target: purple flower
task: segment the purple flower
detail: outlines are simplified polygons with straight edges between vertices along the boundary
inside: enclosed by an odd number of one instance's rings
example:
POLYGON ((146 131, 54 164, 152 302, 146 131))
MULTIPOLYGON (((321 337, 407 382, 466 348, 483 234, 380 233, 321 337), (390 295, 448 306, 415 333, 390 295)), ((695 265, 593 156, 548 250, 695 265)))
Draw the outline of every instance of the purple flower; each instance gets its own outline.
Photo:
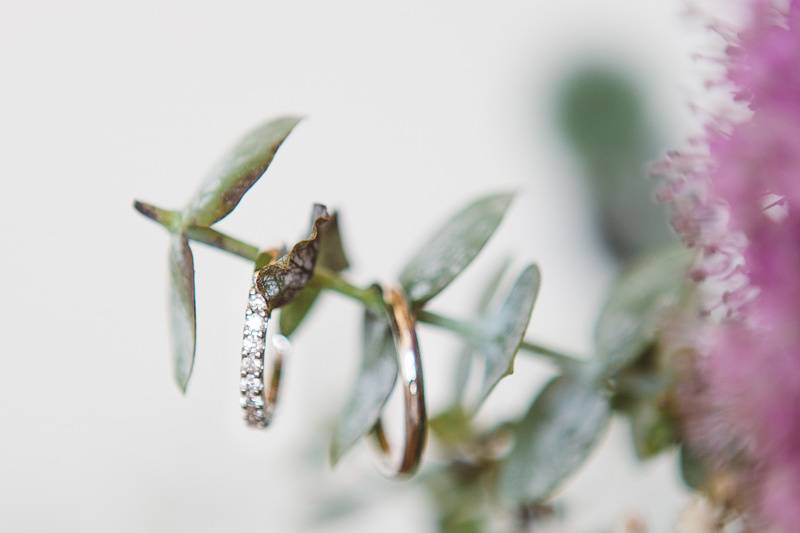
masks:
POLYGON ((704 320, 694 328, 699 389, 686 389, 684 401, 689 438, 719 460, 747 464, 744 489, 759 530, 781 532, 800 531, 800 0, 777 3, 767 0, 750 0, 750 16, 743 30, 727 46, 724 84, 745 110, 744 117, 720 117, 707 127, 705 137, 686 152, 670 154, 655 170, 666 177, 658 196, 671 205, 673 226, 687 244, 698 252, 692 276, 705 294, 704 320))

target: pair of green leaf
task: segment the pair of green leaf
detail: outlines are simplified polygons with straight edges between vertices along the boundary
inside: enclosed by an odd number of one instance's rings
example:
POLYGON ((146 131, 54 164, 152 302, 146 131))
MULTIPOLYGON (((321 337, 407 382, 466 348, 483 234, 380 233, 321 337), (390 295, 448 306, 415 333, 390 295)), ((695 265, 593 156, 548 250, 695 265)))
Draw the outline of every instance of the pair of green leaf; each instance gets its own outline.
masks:
MULTIPOLYGON (((488 314, 489 308, 495 298, 500 285, 511 265, 511 258, 504 258, 490 275, 476 302, 475 313, 479 320, 488 314)), ((467 341, 458 355, 457 367, 454 376, 453 388, 454 392, 454 404, 459 406, 463 403, 475 353, 474 344, 467 341)))
MULTIPOLYGON (((514 443, 511 454, 500 463, 498 478, 501 497, 515 504, 526 504, 543 500, 570 474, 581 465, 606 425, 610 416, 608 400, 596 383, 583 374, 571 374, 555 378, 538 395, 525 415, 511 426, 514 443)), ((523 338, 535 302, 540 280, 538 269, 532 264, 520 274, 497 312, 489 313, 490 303, 494 298, 500 281, 509 267, 506 260, 495 272, 480 297, 478 306, 481 322, 498 333, 486 336, 490 341, 468 346, 460 361, 462 366, 456 374, 456 389, 463 391, 470 362, 476 354, 484 358, 484 377, 478 407, 502 378, 512 372, 514 357, 523 338)))
MULTIPOLYGON (((475 258, 500 224, 514 195, 506 193, 500 193, 480 198, 458 212, 434 232, 402 270, 399 276, 402 286, 413 306, 417 310, 447 287, 475 258)), ((364 339, 362 360, 350 399, 346 404, 335 431, 331 446, 331 459, 334 464, 363 436, 372 430, 393 389, 397 374, 396 353, 386 319, 368 311, 364 319, 364 339)))
POLYGON ((196 227, 207 228, 224 218, 234 210, 244 195, 260 178, 268 168, 280 146, 301 119, 297 117, 283 117, 262 124, 247 134, 220 160, 182 214, 159 209, 141 202, 136 202, 135 207, 143 214, 159 222, 173 232, 169 254, 170 286, 170 318, 175 380, 182 391, 186 390, 193 369, 196 347, 196 312, 193 256, 186 235, 189 228, 196 227))
MULTIPOLYGON (((452 282, 474 259, 498 227, 513 198, 512 194, 500 193, 481 198, 460 211, 434 233, 417 254, 402 271, 400 278, 404 288, 418 307, 422 306, 452 282)), ((498 309, 487 311, 497 286, 507 267, 506 264, 493 280, 494 286, 485 290, 478 307, 481 312, 478 325, 481 335, 467 340, 472 344, 470 351, 479 354, 484 364, 484 373, 476 410, 502 378, 513 373, 513 361, 526 332, 538 293, 541 277, 537 265, 530 265, 521 272, 498 309)), ((467 370, 463 368, 458 371, 464 381, 467 370)))
MULTIPOLYGON (((613 377, 639 359, 653 344, 664 311, 677 302, 682 293, 689 258, 685 251, 670 248, 645 259, 623 274, 613 288, 596 326, 596 346, 599 369, 559 376, 545 386, 524 416, 514 426, 514 448, 502 465, 499 478, 500 492, 509 500, 519 503, 540 501, 550 496, 564 478, 573 473, 585 460, 610 419, 611 413, 609 398, 603 387, 604 378, 613 377)), ((650 448, 671 437, 660 418, 653 422, 652 417, 645 417, 640 421, 647 426, 645 448, 650 448)))
POLYGON ((497 311, 484 317, 481 323, 484 333, 476 346, 476 350, 483 360, 484 370, 481 388, 476 409, 482 404, 497 384, 505 377, 513 373, 514 360, 527 330, 538 294, 541 278, 538 266, 531 264, 520 273, 497 311))
POLYGON ((541 283, 541 276, 538 267, 533 264, 527 266, 518 276, 499 305, 495 307, 490 307, 500 283, 510 264, 506 260, 491 277, 489 283, 480 296, 477 308, 478 312, 476 327, 480 334, 468 339, 464 350, 460 355, 459 364, 455 374, 457 397, 457 402, 462 403, 472 361, 476 357, 482 361, 483 373, 479 394, 472 411, 477 411, 498 383, 505 377, 513 373, 515 359, 528 327, 541 283))

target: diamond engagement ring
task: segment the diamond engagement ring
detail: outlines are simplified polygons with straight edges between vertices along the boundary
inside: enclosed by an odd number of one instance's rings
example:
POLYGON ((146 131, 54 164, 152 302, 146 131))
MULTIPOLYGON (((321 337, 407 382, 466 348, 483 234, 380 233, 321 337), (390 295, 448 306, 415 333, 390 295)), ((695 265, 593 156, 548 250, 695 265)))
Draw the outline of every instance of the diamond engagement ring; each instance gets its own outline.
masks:
POLYGON ((264 429, 270 424, 277 403, 283 360, 290 350, 290 344, 287 338, 278 332, 277 312, 271 313, 268 307, 266 299, 256 290, 255 277, 249 292, 243 335, 241 365, 240 400, 245 420, 249 426, 264 429), (269 357, 269 383, 265 383, 265 361, 269 357), (269 320, 274 313, 275 320, 269 320))

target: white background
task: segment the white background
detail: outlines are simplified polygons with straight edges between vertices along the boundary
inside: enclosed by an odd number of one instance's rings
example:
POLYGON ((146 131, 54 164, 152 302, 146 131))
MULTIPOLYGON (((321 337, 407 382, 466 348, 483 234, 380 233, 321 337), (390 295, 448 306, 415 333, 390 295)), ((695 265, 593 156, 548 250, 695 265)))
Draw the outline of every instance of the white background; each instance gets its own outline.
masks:
MULTIPOLYGON (((434 306, 459 316, 495 259, 509 252, 540 264, 545 280, 529 334, 572 351, 589 354, 592 322, 614 269, 597 242, 578 165, 566 155, 552 124, 553 91, 575 62, 587 55, 610 59, 640 76, 653 114, 671 139, 681 139, 690 122, 685 103, 697 77, 689 58, 690 42, 678 1, 646 0, 311 2, 140 2, 3 2, 0 14, 0 181, 2 188, 0 243, 0 531, 139 532, 300 531, 319 513, 319 499, 355 489, 371 498, 364 512, 320 526, 319 531, 431 531, 431 513, 421 492, 380 479, 361 445, 333 472, 323 463, 329 426, 342 405, 357 364, 359 308, 335 294, 326 297, 297 339, 276 424, 264 434, 245 429, 238 408, 238 347, 250 266, 239 260, 196 245, 199 326, 197 364, 185 399, 172 383, 166 327, 166 233, 131 210, 134 197, 168 207, 181 207, 220 152, 244 131, 266 117, 295 112, 309 117, 289 138, 268 173, 221 228, 263 246, 294 239, 303 232, 313 200, 340 208, 358 283, 391 278, 434 224, 478 193, 507 187, 521 191, 512 211, 484 256, 434 306)), ((605 436, 603 448, 566 487, 563 500, 574 514, 564 531, 590 532, 610 528, 632 513, 645 517, 655 531, 669 531, 685 500, 670 455, 637 467, 622 423, 605 436)), ((520 413, 547 374, 546 365, 523 361, 480 414, 483 419, 520 413)), ((451 346, 446 334, 422 329, 431 410, 446 400, 451 346)))

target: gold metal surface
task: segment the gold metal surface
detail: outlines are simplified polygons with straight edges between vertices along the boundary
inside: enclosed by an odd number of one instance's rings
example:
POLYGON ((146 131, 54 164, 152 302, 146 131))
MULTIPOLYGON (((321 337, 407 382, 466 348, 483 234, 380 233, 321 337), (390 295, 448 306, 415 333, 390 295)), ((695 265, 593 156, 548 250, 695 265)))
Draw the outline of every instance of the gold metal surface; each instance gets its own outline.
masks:
POLYGON ((426 440, 427 420, 424 392, 423 372, 418 341, 415 328, 415 320, 403 292, 397 288, 387 286, 384 290, 384 298, 389 308, 389 322, 397 352, 400 383, 403 389, 404 411, 404 443, 398 457, 393 457, 392 448, 385 433, 381 419, 378 420, 372 434, 378 445, 377 447, 382 456, 382 472, 389 477, 404 477, 412 475, 418 468, 426 440))

